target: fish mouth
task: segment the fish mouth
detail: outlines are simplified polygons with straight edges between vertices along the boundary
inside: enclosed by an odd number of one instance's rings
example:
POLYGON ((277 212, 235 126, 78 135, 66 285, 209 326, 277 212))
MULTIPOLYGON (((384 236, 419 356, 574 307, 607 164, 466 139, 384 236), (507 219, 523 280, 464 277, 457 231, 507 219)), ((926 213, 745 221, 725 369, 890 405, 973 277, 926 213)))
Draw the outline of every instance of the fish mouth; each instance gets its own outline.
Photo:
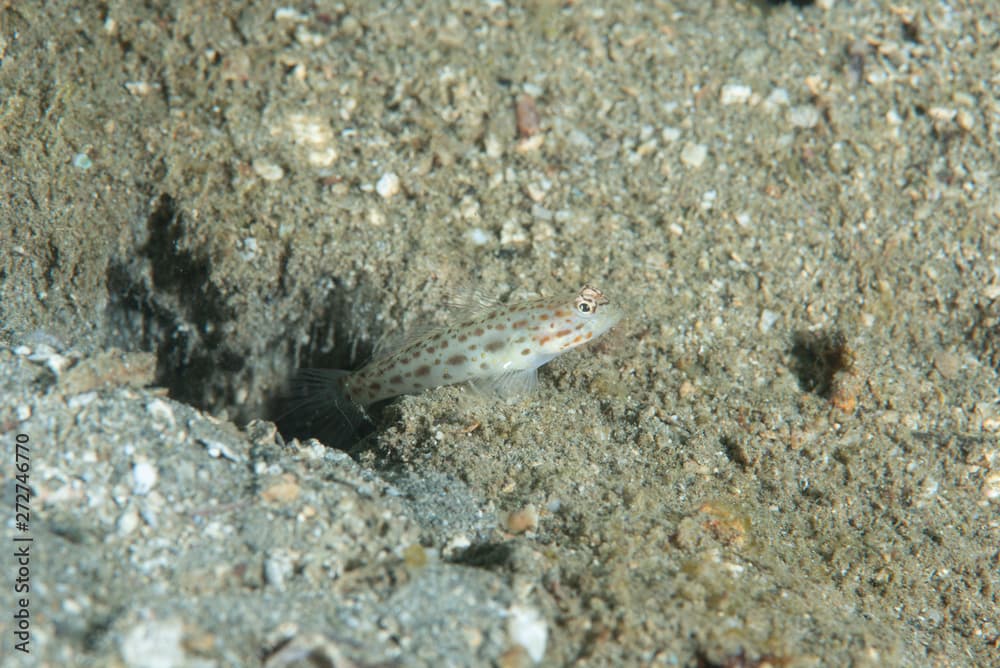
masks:
POLYGON ((617 306, 609 303, 601 307, 602 311, 598 314, 599 318, 594 327, 594 337, 598 336, 616 326, 624 317, 624 311, 617 306))

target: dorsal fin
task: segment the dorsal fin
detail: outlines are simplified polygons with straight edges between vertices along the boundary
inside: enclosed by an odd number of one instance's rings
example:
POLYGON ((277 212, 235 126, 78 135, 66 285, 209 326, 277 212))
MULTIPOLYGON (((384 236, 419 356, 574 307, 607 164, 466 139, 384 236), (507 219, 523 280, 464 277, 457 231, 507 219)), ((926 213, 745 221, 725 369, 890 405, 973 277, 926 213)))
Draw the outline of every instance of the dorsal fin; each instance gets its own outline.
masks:
POLYGON ((447 314, 442 322, 421 322, 402 331, 395 331, 380 337, 373 348, 372 359, 375 360, 389 356, 409 346, 413 343, 462 322, 482 317, 491 310, 504 305, 501 300, 480 289, 459 292, 443 301, 447 314))

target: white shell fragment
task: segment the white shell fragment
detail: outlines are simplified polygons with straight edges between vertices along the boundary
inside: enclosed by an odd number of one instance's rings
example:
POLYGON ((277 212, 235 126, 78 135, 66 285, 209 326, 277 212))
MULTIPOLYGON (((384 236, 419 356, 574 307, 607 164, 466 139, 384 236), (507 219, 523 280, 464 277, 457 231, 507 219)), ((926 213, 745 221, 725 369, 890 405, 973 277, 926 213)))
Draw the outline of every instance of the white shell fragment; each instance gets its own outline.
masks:
POLYGON ((128 668, 168 668, 188 664, 182 644, 184 634, 182 621, 175 618, 144 621, 133 626, 127 633, 119 645, 123 663, 128 668))
POLYGON ((706 145, 689 142, 683 147, 680 158, 682 163, 689 168, 697 168, 703 165, 707 157, 708 150, 706 145))
POLYGON ((547 624, 538 611, 533 608, 517 605, 513 605, 508 612, 508 632, 512 642, 524 648, 533 662, 538 663, 544 658, 547 641, 547 624))
POLYGON ((330 124, 324 117, 315 114, 295 113, 287 117, 285 125, 282 129, 295 145, 301 148, 306 162, 314 168, 326 168, 331 166, 338 157, 333 130, 330 124))
POLYGON ((799 128, 813 128, 819 123, 820 117, 820 112, 816 107, 809 105, 801 105, 793 107, 788 111, 787 118, 790 125, 799 128))
POLYGON ((238 454, 234 452, 224 444, 218 441, 202 438, 197 439, 206 449, 209 456, 216 459, 221 458, 227 459, 234 462, 238 462, 242 461, 242 457, 238 454))
POLYGON ((400 192, 401 184, 399 177, 394 172, 388 172, 381 177, 377 182, 375 188, 377 193, 382 197, 386 199, 393 197, 400 192))
POLYGON ((148 414, 152 417, 154 421, 172 426, 175 424, 175 417, 172 409, 168 403, 158 398, 154 398, 146 404, 145 408, 148 414))
POLYGON ((274 182, 281 180, 284 176, 284 171, 281 166, 269 160, 262 158, 257 158, 252 161, 252 168, 257 175, 265 181, 274 182))
POLYGON ((746 103, 750 98, 753 90, 748 86, 740 84, 727 84, 722 87, 720 94, 720 103, 724 106, 746 103))
POLYGON ((135 495, 146 495, 152 490, 156 483, 158 478, 158 472, 155 466, 146 461, 138 461, 133 466, 132 473, 133 481, 132 490, 135 495))

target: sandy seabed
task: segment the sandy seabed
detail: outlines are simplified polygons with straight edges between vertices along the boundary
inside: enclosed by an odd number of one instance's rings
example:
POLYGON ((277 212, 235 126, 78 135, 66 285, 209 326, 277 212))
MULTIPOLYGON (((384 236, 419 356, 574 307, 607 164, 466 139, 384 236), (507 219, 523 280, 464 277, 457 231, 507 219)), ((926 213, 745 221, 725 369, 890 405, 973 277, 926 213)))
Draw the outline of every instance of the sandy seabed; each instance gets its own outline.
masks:
POLYGON ((996 186, 1000 131, 1000 16, 990 2, 708 2, 592 3, 539 1, 522 3, 160 3, 8 2, 0 7, 0 408, 5 545, 31 537, 27 605, 12 593, 19 567, 7 565, 0 665, 243 666, 633 666, 985 666, 1000 662, 1000 197, 996 186), (506 403, 450 386, 399 399, 373 411, 372 431, 360 440, 296 438, 274 426, 297 367, 355 368, 388 339, 450 322, 454 299, 483 293, 504 301, 576 290, 586 282, 597 286, 628 315, 611 333, 544 366, 536 392, 506 403), (14 519, 19 481, 31 488, 27 524, 14 519), (30 612, 29 656, 17 648, 21 608, 30 612))

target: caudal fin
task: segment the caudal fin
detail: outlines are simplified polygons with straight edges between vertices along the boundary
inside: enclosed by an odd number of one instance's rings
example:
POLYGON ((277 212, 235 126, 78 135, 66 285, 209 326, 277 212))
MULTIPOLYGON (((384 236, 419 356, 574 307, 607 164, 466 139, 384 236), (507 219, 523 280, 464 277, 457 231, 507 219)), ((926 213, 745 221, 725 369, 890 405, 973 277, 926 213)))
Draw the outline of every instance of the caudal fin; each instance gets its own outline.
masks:
POLYGON ((349 451, 371 431, 371 424, 363 409, 350 400, 343 390, 343 382, 349 371, 324 369, 299 369, 291 381, 289 393, 283 402, 284 413, 275 421, 284 437, 304 439, 315 438, 330 446, 349 451))

